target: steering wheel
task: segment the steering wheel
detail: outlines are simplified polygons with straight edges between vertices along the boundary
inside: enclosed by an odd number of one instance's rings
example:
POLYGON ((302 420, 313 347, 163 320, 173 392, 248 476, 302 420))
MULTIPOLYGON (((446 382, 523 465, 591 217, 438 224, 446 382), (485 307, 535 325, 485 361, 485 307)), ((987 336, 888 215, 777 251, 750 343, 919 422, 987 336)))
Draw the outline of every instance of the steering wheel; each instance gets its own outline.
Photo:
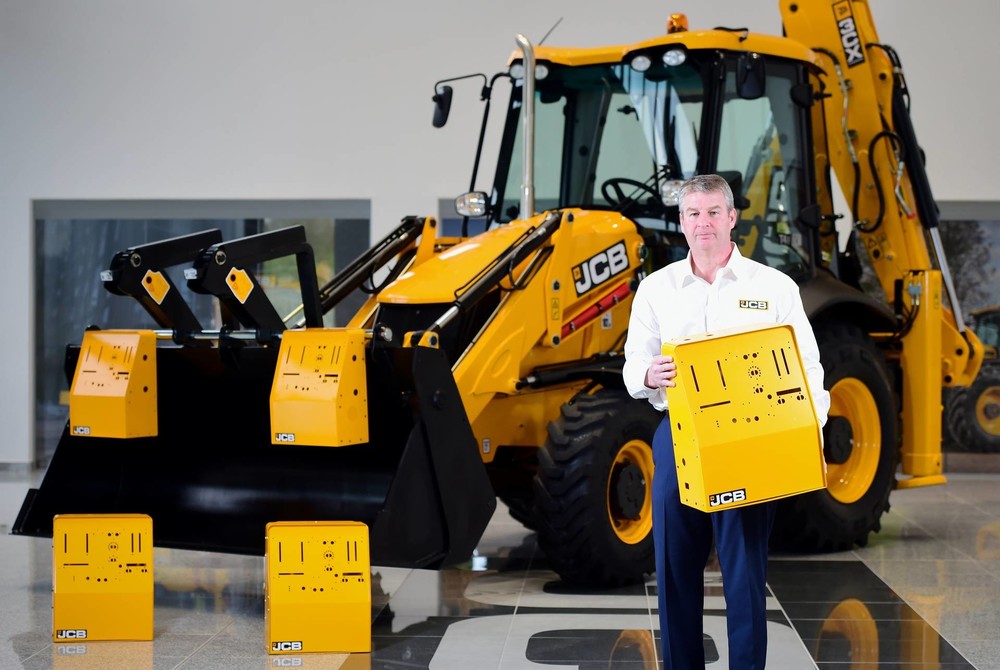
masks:
POLYGON ((652 197, 659 203, 661 199, 661 195, 652 187, 644 183, 633 179, 621 177, 614 177, 606 180, 601 186, 601 193, 605 200, 613 207, 618 209, 630 202, 637 202, 635 197, 626 195, 624 187, 628 186, 634 189, 633 193, 637 190, 652 197))

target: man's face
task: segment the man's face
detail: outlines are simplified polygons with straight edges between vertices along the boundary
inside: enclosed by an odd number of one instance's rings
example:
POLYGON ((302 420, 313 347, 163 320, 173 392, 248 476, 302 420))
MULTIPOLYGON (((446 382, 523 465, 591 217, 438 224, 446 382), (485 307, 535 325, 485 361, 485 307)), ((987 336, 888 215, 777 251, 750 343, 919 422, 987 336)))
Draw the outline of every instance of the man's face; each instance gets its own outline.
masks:
POLYGON ((688 244, 692 250, 721 255, 726 253, 730 248, 730 233, 736 222, 736 211, 727 207, 725 196, 719 191, 711 192, 691 192, 683 199, 680 209, 680 223, 688 244))

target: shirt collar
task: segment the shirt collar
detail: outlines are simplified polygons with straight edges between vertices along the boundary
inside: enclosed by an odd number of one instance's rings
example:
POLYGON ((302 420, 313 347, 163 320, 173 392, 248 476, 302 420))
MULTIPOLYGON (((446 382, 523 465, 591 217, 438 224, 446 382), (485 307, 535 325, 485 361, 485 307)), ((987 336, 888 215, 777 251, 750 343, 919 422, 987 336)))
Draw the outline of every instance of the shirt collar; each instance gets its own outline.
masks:
MULTIPOLYGON (((732 246, 732 253, 726 265, 720 269, 718 276, 723 276, 734 280, 739 278, 746 267, 746 260, 741 254, 737 245, 731 242, 732 246)), ((690 250, 683 264, 683 274, 681 280, 681 285, 685 286, 699 279, 692 270, 691 255, 690 250)))

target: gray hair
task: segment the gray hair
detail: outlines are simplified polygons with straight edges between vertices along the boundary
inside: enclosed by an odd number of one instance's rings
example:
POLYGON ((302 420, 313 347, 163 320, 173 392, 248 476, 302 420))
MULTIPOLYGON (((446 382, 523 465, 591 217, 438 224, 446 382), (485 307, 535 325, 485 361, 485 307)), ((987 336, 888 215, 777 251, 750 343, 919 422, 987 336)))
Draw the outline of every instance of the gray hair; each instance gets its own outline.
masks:
POLYGON ((695 175, 685 181, 679 190, 678 202, 682 204, 684 200, 689 194, 697 192, 704 193, 720 192, 724 195, 727 206, 730 211, 734 209, 734 196, 731 188, 728 182, 721 176, 714 174, 695 175))

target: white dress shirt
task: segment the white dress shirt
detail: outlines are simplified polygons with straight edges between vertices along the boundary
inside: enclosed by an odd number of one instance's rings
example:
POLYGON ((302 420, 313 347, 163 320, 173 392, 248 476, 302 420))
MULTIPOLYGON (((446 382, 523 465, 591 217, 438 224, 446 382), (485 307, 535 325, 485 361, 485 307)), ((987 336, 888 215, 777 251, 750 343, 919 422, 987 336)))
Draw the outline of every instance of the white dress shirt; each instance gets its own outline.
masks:
POLYGON ((633 301, 624 352, 626 359, 622 373, 625 385, 632 398, 646 398, 658 411, 667 409, 665 394, 659 389, 651 389, 645 385, 645 377, 653 356, 660 354, 663 343, 683 337, 737 327, 771 322, 792 325, 820 426, 825 425, 831 399, 823 384, 824 374, 814 333, 804 311, 797 284, 782 272, 742 256, 734 243, 732 254, 727 264, 716 273, 715 281, 711 284, 693 273, 690 256, 653 272, 640 283, 633 301), (750 309, 740 306, 741 301, 766 301, 766 309, 750 309))

